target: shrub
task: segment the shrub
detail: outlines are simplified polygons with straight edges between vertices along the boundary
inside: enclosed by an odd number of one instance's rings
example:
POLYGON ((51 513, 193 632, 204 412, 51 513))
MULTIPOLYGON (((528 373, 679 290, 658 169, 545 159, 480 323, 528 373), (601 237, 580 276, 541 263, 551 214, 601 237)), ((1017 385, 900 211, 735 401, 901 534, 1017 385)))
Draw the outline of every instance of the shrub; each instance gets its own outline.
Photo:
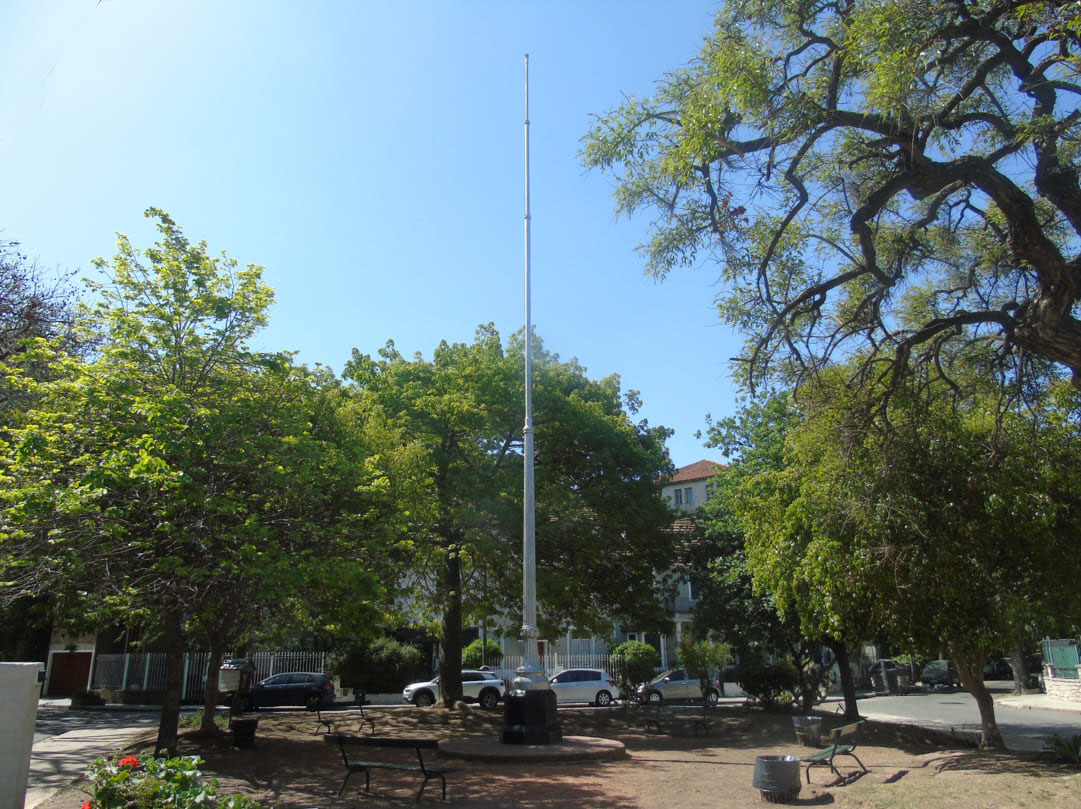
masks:
POLYGON ((684 635, 680 641, 679 654, 681 663, 690 675, 700 678, 699 679, 704 698, 712 686, 711 679, 714 672, 720 672, 724 666, 731 658, 731 646, 727 643, 716 641, 694 641, 691 637, 684 635))
POLYGON ((473 641, 464 648, 462 654, 462 666, 468 668, 478 668, 482 665, 498 666, 503 658, 503 652, 498 643, 488 638, 486 646, 482 645, 482 640, 478 638, 473 641), (486 652, 482 658, 482 649, 486 652))
POLYGON ((653 678, 659 658, 658 651, 648 644, 640 641, 626 641, 615 648, 610 655, 609 672, 615 676, 618 682, 622 698, 626 700, 635 696, 638 684, 649 681, 653 678))
MULTIPOLYGON (((183 720, 184 727, 196 729, 201 727, 204 714, 204 709, 200 708, 183 720)), ((214 718, 215 724, 221 729, 227 729, 229 720, 223 715, 215 713, 214 718)))
POLYGON ((763 663, 759 661, 748 661, 742 664, 739 683, 745 694, 758 702, 768 710, 787 705, 793 701, 799 684, 798 674, 793 664, 787 661, 772 663, 763 663))
POLYGON ((213 779, 204 780, 198 767, 202 762, 197 756, 179 757, 169 759, 149 757, 141 760, 133 756, 97 760, 90 765, 86 774, 91 783, 90 800, 84 803, 82 809, 160 809, 165 806, 174 809, 261 809, 262 804, 250 798, 234 795, 221 798, 216 797, 217 782, 213 779))
POLYGON ((367 644, 357 644, 341 653, 335 653, 329 662, 330 672, 339 678, 342 686, 377 693, 400 691, 403 685, 413 679, 421 659, 421 651, 414 646, 387 637, 377 639, 367 644))
POLYGON ((1081 765, 1081 734, 1070 737, 1066 737, 1056 734, 1045 743, 1043 750, 1059 761, 1076 767, 1081 765))

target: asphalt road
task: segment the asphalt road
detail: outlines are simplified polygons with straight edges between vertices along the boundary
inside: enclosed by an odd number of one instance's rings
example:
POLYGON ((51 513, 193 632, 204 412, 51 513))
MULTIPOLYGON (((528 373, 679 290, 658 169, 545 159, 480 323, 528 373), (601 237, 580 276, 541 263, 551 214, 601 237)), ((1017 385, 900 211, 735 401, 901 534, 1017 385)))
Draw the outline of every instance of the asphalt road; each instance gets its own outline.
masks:
MULTIPOLYGON (((900 696, 874 696, 859 701, 861 715, 871 718, 910 723, 951 732, 964 738, 978 740, 981 730, 978 707, 972 696, 966 691, 956 689, 927 694, 918 692, 900 696)), ((1070 735, 1081 733, 1081 703, 1073 710, 1052 709, 1040 706, 1055 704, 1041 697, 1031 698, 1008 696, 1002 692, 993 694, 996 699, 995 712, 996 720, 1008 747, 1020 751, 1040 751, 1048 739, 1055 734, 1070 735)))

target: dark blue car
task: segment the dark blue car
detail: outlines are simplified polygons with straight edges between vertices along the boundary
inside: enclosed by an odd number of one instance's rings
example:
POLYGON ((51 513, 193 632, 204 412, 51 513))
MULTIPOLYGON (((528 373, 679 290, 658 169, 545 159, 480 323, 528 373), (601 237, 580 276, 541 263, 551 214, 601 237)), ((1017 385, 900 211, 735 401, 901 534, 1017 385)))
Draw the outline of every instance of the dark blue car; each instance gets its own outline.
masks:
POLYGON ((333 703, 335 699, 335 689, 332 681, 325 674, 304 672, 288 672, 271 676, 253 685, 249 699, 252 708, 276 706, 304 706, 310 708, 333 703))

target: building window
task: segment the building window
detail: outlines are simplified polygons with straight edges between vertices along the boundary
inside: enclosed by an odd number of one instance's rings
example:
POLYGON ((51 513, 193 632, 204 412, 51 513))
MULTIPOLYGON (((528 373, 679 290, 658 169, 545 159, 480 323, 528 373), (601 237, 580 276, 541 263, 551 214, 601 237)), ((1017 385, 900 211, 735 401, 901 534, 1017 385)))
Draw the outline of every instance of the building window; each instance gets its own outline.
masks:
POLYGON ((705 486, 705 495, 707 500, 710 498, 713 490, 713 484, 707 483, 705 486))
POLYGON ((684 488, 685 502, 687 505, 691 505, 693 502, 693 489, 690 487, 684 488))
POLYGON ((675 505, 682 505, 683 501, 682 497, 683 493, 681 489, 678 488, 674 490, 675 505))

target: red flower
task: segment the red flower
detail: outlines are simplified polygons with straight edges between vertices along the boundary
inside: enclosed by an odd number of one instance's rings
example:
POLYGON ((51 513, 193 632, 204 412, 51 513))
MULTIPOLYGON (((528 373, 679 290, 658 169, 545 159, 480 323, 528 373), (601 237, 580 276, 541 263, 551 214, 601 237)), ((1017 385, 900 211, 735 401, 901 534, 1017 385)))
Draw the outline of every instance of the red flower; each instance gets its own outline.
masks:
MULTIPOLYGON (((137 768, 139 764, 138 758, 131 756, 127 756, 119 759, 118 766, 125 767, 137 768)), ((80 809, 88 809, 85 806, 80 809)))
POLYGON ((80 809, 94 809, 94 804, 88 800, 81 805, 80 809))

